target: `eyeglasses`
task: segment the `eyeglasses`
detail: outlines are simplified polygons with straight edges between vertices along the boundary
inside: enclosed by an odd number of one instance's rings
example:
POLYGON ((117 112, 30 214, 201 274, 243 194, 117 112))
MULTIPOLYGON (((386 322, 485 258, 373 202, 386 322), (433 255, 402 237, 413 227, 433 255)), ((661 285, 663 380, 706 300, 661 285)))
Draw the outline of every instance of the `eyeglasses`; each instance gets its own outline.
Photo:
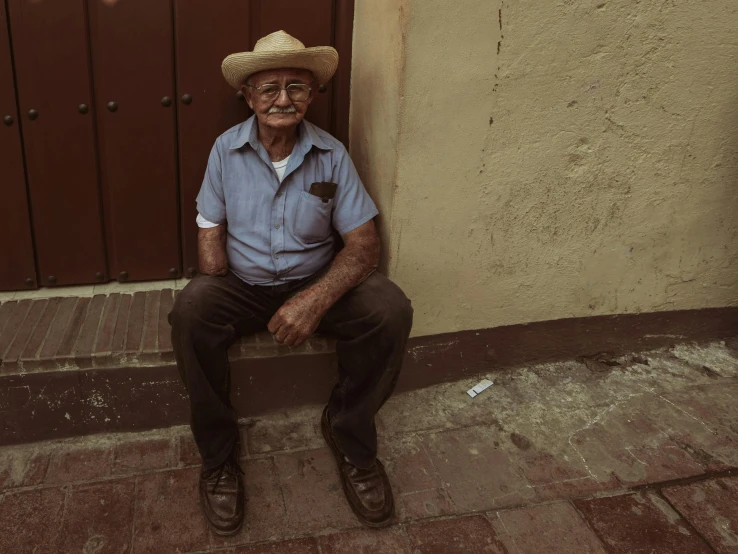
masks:
POLYGON ((280 95, 282 90, 286 90, 289 98, 294 102, 303 102, 308 98, 312 89, 308 84, 291 84, 286 87, 282 87, 278 84, 268 83, 257 87, 252 85, 246 84, 246 86, 255 89, 260 96, 260 99, 265 102, 273 101, 280 95))

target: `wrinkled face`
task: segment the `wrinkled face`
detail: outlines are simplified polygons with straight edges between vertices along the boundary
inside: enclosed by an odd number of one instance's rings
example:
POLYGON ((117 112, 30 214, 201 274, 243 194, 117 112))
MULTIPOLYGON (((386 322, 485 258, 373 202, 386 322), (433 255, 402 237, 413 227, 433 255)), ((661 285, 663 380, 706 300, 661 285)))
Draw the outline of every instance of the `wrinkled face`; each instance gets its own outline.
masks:
POLYGON ((263 71, 250 76, 245 84, 241 88, 247 102, 256 115, 261 126, 276 129, 288 129, 297 126, 303 118, 314 95, 313 89, 317 87, 312 72, 302 69, 277 69, 263 71))

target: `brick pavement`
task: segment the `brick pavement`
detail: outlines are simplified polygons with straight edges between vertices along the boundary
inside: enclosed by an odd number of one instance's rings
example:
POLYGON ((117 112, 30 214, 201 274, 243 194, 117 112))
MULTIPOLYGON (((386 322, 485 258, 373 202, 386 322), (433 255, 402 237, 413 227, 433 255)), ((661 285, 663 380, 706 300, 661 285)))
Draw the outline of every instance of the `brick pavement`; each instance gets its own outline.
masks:
MULTIPOLYGON (((248 499, 246 526, 238 536, 221 540, 210 533, 199 510, 197 495, 198 456, 185 426, 144 433, 93 436, 0 448, 0 553, 134 553, 323 554, 396 553, 417 554, 738 553, 738 413, 738 354, 720 342, 707 345, 681 345, 671 349, 627 356, 601 364, 572 362, 542 365, 489 374, 495 385, 473 400, 464 393, 476 380, 440 385, 393 397, 379 415, 380 453, 392 480, 397 500, 397 524, 377 532, 361 528, 344 501, 332 459, 319 434, 320 405, 243 421, 244 467, 248 499)), ((113 307, 99 306, 104 321, 113 307)), ((48 305, 37 314, 42 321, 48 305)), ((99 352, 114 348, 106 342, 99 352)))

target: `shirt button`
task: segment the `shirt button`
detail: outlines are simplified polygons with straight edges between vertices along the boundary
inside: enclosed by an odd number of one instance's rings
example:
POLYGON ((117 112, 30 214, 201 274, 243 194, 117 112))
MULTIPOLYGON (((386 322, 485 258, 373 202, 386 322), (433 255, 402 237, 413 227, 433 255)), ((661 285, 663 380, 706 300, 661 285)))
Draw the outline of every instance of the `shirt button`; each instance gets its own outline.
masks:
POLYGON ((275 254, 274 257, 275 259, 279 259, 280 258, 280 254, 275 254))
POLYGON ((277 223, 274 227, 275 229, 279 229, 280 227, 279 223, 278 225, 277 223))
POLYGON ((276 197, 278 198, 282 198, 281 197, 283 193, 282 192, 278 192, 280 193, 277 193, 276 197))

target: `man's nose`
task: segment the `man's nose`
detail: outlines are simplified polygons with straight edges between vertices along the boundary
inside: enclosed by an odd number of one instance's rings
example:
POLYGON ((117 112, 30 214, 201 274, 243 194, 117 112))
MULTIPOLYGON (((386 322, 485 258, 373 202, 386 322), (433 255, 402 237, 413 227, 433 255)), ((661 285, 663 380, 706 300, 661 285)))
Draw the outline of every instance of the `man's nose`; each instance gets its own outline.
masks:
POLYGON ((291 101, 285 89, 282 89, 274 103, 276 105, 280 107, 286 107, 291 105, 291 101))

